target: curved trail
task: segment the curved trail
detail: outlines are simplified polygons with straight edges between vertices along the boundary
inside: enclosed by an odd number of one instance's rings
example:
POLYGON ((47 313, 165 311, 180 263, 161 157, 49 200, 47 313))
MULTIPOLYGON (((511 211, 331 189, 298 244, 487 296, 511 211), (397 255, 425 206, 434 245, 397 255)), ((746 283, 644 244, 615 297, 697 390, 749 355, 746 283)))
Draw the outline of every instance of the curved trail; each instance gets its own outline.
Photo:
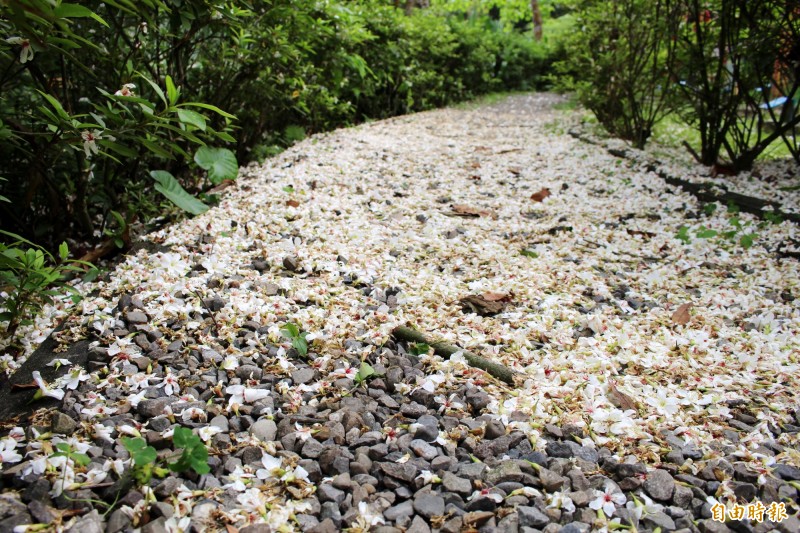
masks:
MULTIPOLYGON (((763 226, 744 216, 733 240, 696 234, 735 229, 723 208, 707 216, 694 198, 565 133, 574 116, 554 108, 558 96, 516 95, 496 104, 419 113, 315 136, 260 166, 249 166, 215 209, 145 237, 151 246, 121 263, 84 301, 55 338, 73 350, 60 370, 33 357, 48 383, 67 392, 57 410, 36 412, 31 425, 65 435, 92 460, 85 468, 51 458, 30 431, 2 441, 21 455, 3 464, 4 487, 26 487, 46 478, 38 497, 47 509, 70 505, 58 495, 63 479, 84 484, 87 496, 112 500, 127 455, 119 439, 136 431, 158 449, 170 449, 173 424, 191 427, 210 447, 210 474, 177 474, 152 482, 161 510, 147 514, 135 495, 124 502, 131 510, 66 518, 63 523, 125 529, 151 522, 207 530, 261 523, 319 532, 368 526, 448 531, 492 526, 501 531, 600 529, 607 517, 662 530, 693 528, 692 519, 713 527, 707 495, 725 502, 740 496, 784 503, 796 515, 797 444, 800 336, 798 262, 775 259, 774 246, 797 235, 793 224, 763 226), (514 390, 453 359, 413 356, 389 337, 392 328, 405 324, 509 366, 527 378, 514 390), (290 322, 307 334, 308 356, 301 354, 283 331, 290 322), (611 498, 613 515, 599 518, 592 505, 623 491, 611 498), (361 361, 368 362, 377 375, 359 384, 361 361), (86 368, 72 380, 59 377, 78 361, 86 368), (650 498, 654 506, 637 518, 637 504, 650 498), (736 244, 745 234, 756 234, 749 249, 736 244), (37 457, 48 469, 31 470, 37 457)), ((0 529, 46 517, 19 502, 10 490, 4 497, 15 514, 0 515, 0 529)))

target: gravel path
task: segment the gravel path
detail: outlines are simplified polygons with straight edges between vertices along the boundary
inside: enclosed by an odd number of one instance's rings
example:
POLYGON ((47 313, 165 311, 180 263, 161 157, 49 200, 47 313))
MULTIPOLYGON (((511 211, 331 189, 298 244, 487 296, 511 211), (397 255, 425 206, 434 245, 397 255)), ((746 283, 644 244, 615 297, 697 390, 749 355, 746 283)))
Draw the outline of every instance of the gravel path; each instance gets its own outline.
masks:
MULTIPOLYGON (((147 247, 117 266, 107 278, 80 289, 89 294, 54 337, 65 351, 61 362, 40 368, 44 398, 34 416, 8 420, 0 432, 0 532, 36 523, 77 533, 131 531, 360 531, 586 532, 624 528, 640 531, 798 531, 800 391, 800 281, 797 260, 780 258, 775 250, 800 239, 793 223, 766 224, 719 206, 713 212, 644 170, 565 135, 577 115, 554 108, 560 97, 537 94, 512 97, 495 104, 414 114, 312 137, 259 167, 247 167, 216 209, 148 236, 147 247), (469 367, 458 354, 445 361, 420 347, 394 341, 390 331, 403 324, 506 365, 523 376, 515 389, 469 367), (187 439, 181 428, 188 428, 207 446, 209 472, 156 470, 149 481, 141 464, 134 466, 122 439, 141 438, 158 454, 157 468, 175 462, 187 439), (727 525, 713 519, 719 510, 730 512, 727 525), (762 522, 746 517, 762 503, 762 522)), ((736 178, 740 192, 777 193, 795 169, 764 167, 759 183, 736 178)), ((27 353, 33 352, 68 310, 50 307, 36 325, 25 330, 27 353)), ((0 360, 11 371, 22 363, 5 354, 0 360)), ((790 190, 779 197, 798 205, 790 190)), ((681 172, 701 172, 684 164, 681 172)))

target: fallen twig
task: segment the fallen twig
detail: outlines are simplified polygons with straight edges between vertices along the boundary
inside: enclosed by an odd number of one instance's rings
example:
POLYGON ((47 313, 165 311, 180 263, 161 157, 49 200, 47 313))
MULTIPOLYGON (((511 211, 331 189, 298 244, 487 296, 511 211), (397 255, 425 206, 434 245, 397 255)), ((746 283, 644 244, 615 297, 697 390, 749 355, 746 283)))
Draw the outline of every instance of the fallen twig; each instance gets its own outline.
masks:
POLYGON ((409 327, 400 326, 395 328, 391 333, 395 338, 402 341, 419 343, 423 343, 433 347, 436 354, 445 357, 449 357, 457 352, 461 352, 470 366, 480 369, 485 371, 494 377, 508 384, 513 385, 517 384, 515 378, 519 379, 519 374, 505 366, 491 361, 461 348, 442 342, 432 340, 421 333, 409 327))

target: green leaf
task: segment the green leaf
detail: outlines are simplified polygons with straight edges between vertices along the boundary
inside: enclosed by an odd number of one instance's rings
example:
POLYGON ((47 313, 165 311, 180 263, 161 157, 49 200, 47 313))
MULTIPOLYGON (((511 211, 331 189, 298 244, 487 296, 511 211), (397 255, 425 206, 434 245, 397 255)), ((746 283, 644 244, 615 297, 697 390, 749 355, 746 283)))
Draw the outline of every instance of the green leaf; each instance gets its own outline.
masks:
POLYGON ((417 356, 427 354, 430 350, 430 346, 425 343, 412 343, 410 347, 411 354, 417 356))
POLYGON ((208 176, 210 181, 215 184, 219 184, 224 180, 234 180, 238 175, 238 164, 235 154, 230 150, 223 148, 214 148, 203 146, 198 149, 194 157, 194 161, 202 168, 208 171, 208 176))
POLYGON ((292 323, 287 323, 282 331, 285 332, 288 337, 293 338, 298 337, 300 332, 298 326, 292 323))
POLYGON ((186 124, 192 125, 196 127, 202 131, 206 131, 206 121, 204 117, 200 114, 196 112, 189 110, 182 109, 178 109, 177 112, 180 121, 186 124))
POLYGON ((172 80, 171 76, 167 75, 165 80, 166 82, 167 94, 169 102, 169 105, 174 105, 177 103, 179 96, 179 91, 174 84, 173 80, 172 80))
POLYGON ((209 104, 194 102, 187 102, 179 105, 181 107, 188 106, 197 107, 213 111, 224 117, 232 119, 236 119, 237 118, 233 115, 224 111, 217 107, 209 104))
POLYGON ((282 190, 287 193, 291 194, 294 193, 294 189, 293 186, 289 185, 290 186, 286 186, 282 187, 282 190))
POLYGON ((169 172, 160 170, 150 171, 150 174, 156 182, 155 189, 161 193, 170 201, 185 211, 195 215, 201 214, 208 210, 208 206, 187 192, 173 176, 169 172))
POLYGON ((308 353, 308 347, 306 339, 301 336, 299 336, 292 339, 292 345, 298 352, 302 357, 308 353))
POLYGON ((752 247, 754 243, 755 238, 755 234, 746 234, 742 235, 739 241, 740 244, 743 248, 748 249, 752 247))
POLYGON ((354 379, 355 382, 359 384, 365 381, 376 374, 375 370, 367 362, 362 362, 360 367, 354 379))
POLYGON ((712 238, 718 235, 718 232, 714 230, 702 227, 695 233, 697 238, 705 239, 712 238))
POLYGON ((159 97, 165 105, 169 105, 162 89, 154 82, 145 76, 141 74, 141 78, 145 80, 154 90, 159 97))
POLYGON ((57 99, 50 95, 41 91, 37 91, 45 98, 56 111, 61 118, 66 121, 70 120, 69 114, 65 111, 60 103, 57 99))
POLYGON ((539 254, 536 252, 532 250, 528 249, 522 249, 520 253, 524 256, 527 257, 534 258, 538 258, 539 254))
POLYGON ((174 432, 173 437, 173 442, 175 446, 185 448, 190 441, 191 443, 191 437, 194 435, 190 429, 182 427, 177 427, 174 432))
POLYGON ((62 242, 59 247, 59 258, 60 258, 62 262, 66 260, 68 258, 69 252, 68 246, 66 242, 62 242))
POLYGON ((686 226, 681 226, 677 234, 676 233, 676 238, 682 241, 687 244, 691 242, 691 238, 689 234, 689 228, 686 226))
POLYGON ((58 17, 65 18, 92 18, 107 27, 109 26, 101 17, 86 7, 75 4, 62 3, 54 10, 54 14, 58 17))

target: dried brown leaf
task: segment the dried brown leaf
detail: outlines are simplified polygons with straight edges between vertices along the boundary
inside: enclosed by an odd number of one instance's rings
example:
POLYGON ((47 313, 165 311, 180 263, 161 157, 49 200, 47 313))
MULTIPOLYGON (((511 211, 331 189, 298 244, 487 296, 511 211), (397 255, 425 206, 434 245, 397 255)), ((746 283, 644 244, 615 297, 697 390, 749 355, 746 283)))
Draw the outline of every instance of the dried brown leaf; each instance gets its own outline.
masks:
POLYGON ((486 299, 483 295, 470 295, 459 300, 464 312, 471 312, 483 316, 492 316, 502 312, 505 308, 508 302, 506 301, 494 301, 486 299))
POLYGON ((286 201, 286 205, 292 207, 298 207, 300 206, 300 202, 294 199, 291 199, 286 201))
POLYGON ((551 195, 550 189, 546 188, 542 188, 541 190, 535 193, 531 196, 531 199, 537 202, 541 202, 547 197, 551 195))
POLYGON ((637 410, 637 403, 633 398, 619 390, 613 381, 609 381, 608 386, 608 397, 610 402, 616 407, 623 410, 637 410))
POLYGON ((473 207, 462 204, 453 204, 452 207, 453 211, 452 214, 456 216, 469 217, 485 217, 496 218, 496 214, 493 211, 473 207))
POLYGON ((491 301, 495 302, 498 301, 509 302, 511 299, 511 295, 506 293, 501 293, 497 292, 487 291, 480 296, 487 301, 491 301))
POLYGON ((692 303, 685 303, 678 307, 671 317, 673 323, 680 325, 684 325, 688 324, 691 319, 690 311, 692 307, 692 303))

